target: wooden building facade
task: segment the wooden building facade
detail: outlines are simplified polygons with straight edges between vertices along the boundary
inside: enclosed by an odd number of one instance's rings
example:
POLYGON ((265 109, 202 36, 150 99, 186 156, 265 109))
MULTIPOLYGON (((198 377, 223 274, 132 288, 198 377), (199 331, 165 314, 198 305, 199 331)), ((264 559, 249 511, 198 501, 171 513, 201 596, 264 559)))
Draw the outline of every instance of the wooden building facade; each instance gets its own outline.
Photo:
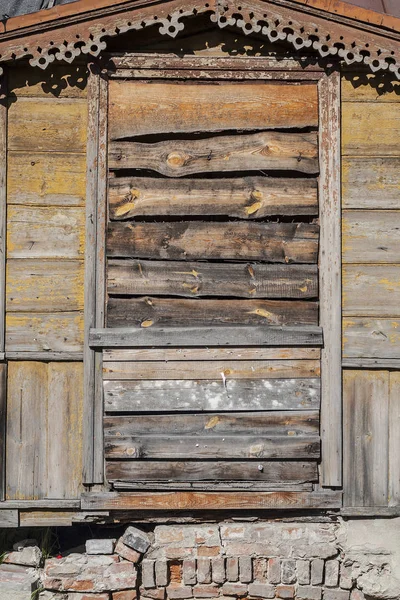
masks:
POLYGON ((294 0, 207 2, 188 0, 152 2, 84 0, 7 21, 0 36, 3 99, 0 108, 0 257, 0 422, 1 426, 0 519, 3 525, 60 524, 114 511, 291 510, 316 509, 355 515, 400 513, 400 20, 337 2, 294 0))

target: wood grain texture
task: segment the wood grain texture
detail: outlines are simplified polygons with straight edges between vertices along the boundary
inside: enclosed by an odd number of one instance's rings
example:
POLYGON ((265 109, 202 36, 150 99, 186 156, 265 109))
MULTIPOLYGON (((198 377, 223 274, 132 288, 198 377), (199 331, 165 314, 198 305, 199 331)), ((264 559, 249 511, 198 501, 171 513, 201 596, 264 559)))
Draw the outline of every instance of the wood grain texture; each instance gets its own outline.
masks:
POLYGON ((6 255, 7 217, 7 165, 8 155, 7 150, 8 132, 7 130, 8 116, 7 106, 3 102, 0 106, 0 352, 4 352, 5 344, 5 314, 6 292, 6 255))
POLYGON ((79 311, 83 309, 83 261, 28 259, 30 260, 8 259, 7 266, 6 309, 10 312, 35 312, 46 313, 79 311))
POLYGON ((387 158, 369 157, 358 158, 356 157, 349 157, 342 160, 342 199, 344 208, 366 209, 370 210, 377 209, 397 209, 399 205, 400 187, 400 158, 386 157, 387 158))
POLYGON ((372 73, 362 73, 353 72, 342 77, 342 82, 341 89, 343 102, 376 102, 380 103, 395 102, 399 102, 400 87, 398 82, 394 81, 390 82, 381 77, 381 79, 372 73))
POLYGON ((317 90, 315 85, 280 85, 256 83, 246 85, 245 92, 242 86, 228 83, 224 85, 212 84, 199 85, 189 81, 182 85, 167 82, 153 83, 111 80, 110 85, 110 105, 109 109, 110 127, 109 135, 111 140, 156 133, 178 133, 200 131, 215 131, 237 129, 264 129, 318 126, 317 90))
POLYGON ((144 461, 106 461, 106 474, 109 481, 137 482, 141 485, 146 482, 162 481, 167 482, 181 483, 210 482, 214 485, 218 482, 246 481, 253 483, 270 483, 299 484, 317 480, 317 463, 313 461, 259 461, 196 461, 157 461, 148 460, 144 461), (261 463, 262 469, 258 468, 261 463))
POLYGON ((8 158, 7 198, 9 204, 44 206, 85 206, 85 183, 86 161, 84 155, 65 152, 52 153, 48 152, 15 152, 9 151, 8 158))
POLYGON ((7 237, 7 258, 57 258, 80 259, 84 257, 84 209, 78 208, 23 206, 8 206, 7 221, 8 226, 7 237))
POLYGON ((318 265, 277 265, 220 263, 149 261, 110 259, 108 263, 108 294, 125 295, 140 295, 183 296, 187 297, 214 296, 254 298, 294 298, 299 299, 316 298, 318 294, 318 265))
POLYGON ((103 365, 103 378, 109 380, 166 380, 170 379, 189 380, 206 380, 223 378, 227 379, 249 379, 314 378, 320 376, 319 360, 279 361, 254 361, 250 362, 237 360, 238 361, 208 361, 200 362, 170 361, 163 365, 153 362, 108 362, 103 365))
POLYGON ((109 194, 110 216, 111 220, 123 220, 139 216, 184 216, 219 215, 251 220, 272 215, 312 215, 318 213, 318 205, 316 181, 312 179, 285 179, 258 177, 250 177, 231 179, 201 179, 197 180, 189 179, 171 180, 128 177, 109 179, 109 194))
POLYGON ((89 510, 189 510, 195 510, 264 509, 282 509, 319 508, 341 508, 342 493, 337 491, 317 492, 262 492, 255 494, 251 492, 227 492, 223 494, 219 492, 163 492, 151 493, 147 492, 131 492, 121 493, 115 492, 99 494, 89 493, 82 495, 82 510, 89 510))
POLYGON ((56 98, 86 98, 87 93, 86 90, 87 68, 85 65, 49 65, 44 72, 38 69, 33 70, 28 66, 21 67, 15 66, 9 71, 8 82, 8 96, 12 98, 16 97, 18 98, 23 97, 48 98, 52 95, 56 98))
POLYGON ((320 379, 276 379, 254 380, 250 379, 238 380, 232 379, 224 380, 221 375, 219 379, 213 381, 199 380, 106 381, 104 383, 105 412, 167 412, 248 411, 314 410, 319 409, 320 395, 320 379))
POLYGON ((197 173, 273 170, 283 171, 287 170, 310 174, 318 174, 318 157, 317 138, 315 133, 288 133, 265 132, 245 135, 235 135, 189 140, 172 140, 155 143, 123 142, 111 142, 109 148, 109 168, 114 170, 125 169, 150 169, 169 177, 180 177, 197 173))
POLYGON ((391 372, 389 376, 389 465, 388 498, 388 503, 390 507, 400 507, 400 454, 399 450, 400 428, 400 372, 391 372))
POLYGON ((346 316, 375 316, 379 318, 388 317, 396 317, 400 316, 400 265, 345 265, 343 271, 343 314, 346 316))
POLYGON ((400 263, 400 210, 372 210, 346 210, 343 214, 342 222, 343 242, 342 250, 344 263, 372 263, 376 264, 395 263, 400 263))
POLYGON ((18 510, 2 509, 0 512, 0 528, 17 528, 19 525, 19 514, 18 510))
POLYGON ((376 318, 343 318, 343 356, 347 358, 363 358, 400 359, 400 319, 376 318))
POLYGON ((216 347, 218 348, 181 348, 173 349, 159 348, 149 349, 145 348, 137 349, 103 349, 103 362, 116 361, 160 361, 183 360, 187 361, 210 360, 285 360, 320 359, 320 348, 300 348, 296 347, 290 348, 258 348, 254 347, 246 348, 216 347))
POLYGON ((256 260, 284 263, 313 263, 317 261, 319 229, 317 224, 295 223, 267 223, 263 224, 242 222, 219 223, 213 222, 186 221, 175 223, 134 223, 114 222, 109 224, 107 244, 107 252, 110 257, 120 257, 155 258, 179 260, 205 259, 256 260))
POLYGON ((78 363, 43 363, 27 362, 11 362, 9 366, 7 424, 7 499, 62 498, 78 498, 81 489, 82 449, 82 365, 78 363), (41 423, 41 427, 37 427, 37 423, 41 423))
POLYGON ((345 371, 343 399, 344 407, 344 506, 388 506, 388 468, 389 458, 388 454, 389 412, 389 373, 385 371, 345 371))
POLYGON ((108 327, 135 327, 149 328, 155 326, 175 327, 198 326, 241 325, 316 325, 318 321, 318 303, 301 301, 237 300, 207 299, 195 300, 146 297, 142 298, 110 298, 108 302, 107 321, 108 327))
POLYGON ((83 348, 83 331, 84 323, 83 312, 43 313, 26 313, 18 312, 16 313, 8 313, 6 317, 6 351, 13 352, 76 352, 81 352, 83 348))
MULTIPOLYGON (((7 407, 7 364, 0 364, 0 500, 2 503, 5 499, 6 491, 6 429, 7 407)), ((0 512, 0 518, 1 516, 1 510, 0 512)))
POLYGON ((77 99, 31 98, 26 97, 10 103, 8 137, 10 150, 41 152, 63 152, 84 153, 86 142, 86 101, 77 99))
POLYGON ((342 148, 343 156, 365 156, 372 157, 399 156, 398 140, 400 135, 400 103, 388 103, 384 104, 360 102, 343 103, 342 110, 343 127, 342 148))

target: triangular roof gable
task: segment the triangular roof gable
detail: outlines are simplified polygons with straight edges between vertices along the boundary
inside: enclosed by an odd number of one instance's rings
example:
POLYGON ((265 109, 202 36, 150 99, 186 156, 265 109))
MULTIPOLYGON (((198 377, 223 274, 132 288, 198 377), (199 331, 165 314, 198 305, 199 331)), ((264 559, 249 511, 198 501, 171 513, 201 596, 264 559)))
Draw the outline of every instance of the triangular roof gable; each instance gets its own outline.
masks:
POLYGON ((169 0, 165 2, 121 0, 117 2, 110 0, 81 0, 75 3, 58 6, 50 10, 11 19, 4 24, 5 31, 0 35, 0 62, 28 58, 31 65, 44 69, 55 60, 71 63, 81 54, 97 56, 106 49, 107 39, 132 30, 141 30, 147 27, 158 27, 159 34, 174 37, 184 29, 186 20, 201 14, 209 15, 211 22, 221 29, 227 26, 237 27, 247 35, 257 33, 272 42, 286 41, 297 50, 306 49, 315 51, 322 57, 338 57, 348 64, 363 63, 369 66, 372 71, 389 71, 400 80, 400 20, 345 4, 337 0, 243 0, 169 0))

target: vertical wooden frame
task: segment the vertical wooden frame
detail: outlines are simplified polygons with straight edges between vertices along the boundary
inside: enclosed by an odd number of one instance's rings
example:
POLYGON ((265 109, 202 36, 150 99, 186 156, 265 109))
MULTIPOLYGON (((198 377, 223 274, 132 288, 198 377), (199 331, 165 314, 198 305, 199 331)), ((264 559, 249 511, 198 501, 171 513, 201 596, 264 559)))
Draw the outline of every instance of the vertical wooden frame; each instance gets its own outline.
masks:
POLYGON ((341 96, 340 89, 341 85, 340 72, 335 71, 323 76, 319 82, 319 112, 320 126, 319 149, 320 168, 319 189, 320 223, 321 228, 319 266, 320 264, 320 321, 324 335, 324 344, 321 356, 321 422, 322 456, 320 483, 322 487, 340 487, 342 483, 342 366, 341 335, 342 327, 341 290, 341 96))
POLYGON ((5 321, 6 299, 6 231, 7 209, 7 119, 8 105, 6 96, 0 103, 0 354, 4 354, 5 350, 5 321))

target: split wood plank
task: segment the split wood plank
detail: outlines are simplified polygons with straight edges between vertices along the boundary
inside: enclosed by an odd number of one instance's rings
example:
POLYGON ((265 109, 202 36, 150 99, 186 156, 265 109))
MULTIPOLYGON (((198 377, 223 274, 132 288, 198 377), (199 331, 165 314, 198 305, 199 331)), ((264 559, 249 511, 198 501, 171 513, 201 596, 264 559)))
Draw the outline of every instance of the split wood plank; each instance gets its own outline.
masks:
POLYGON ((385 371, 346 371, 344 373, 344 390, 343 394, 344 410, 344 506, 388 506, 388 468, 389 460, 388 449, 389 427, 389 373, 385 371))
POLYGON ((63 99, 51 97, 47 98, 19 98, 17 103, 10 102, 8 118, 9 119, 8 140, 10 150, 26 152, 61 152, 84 153, 86 145, 87 116, 86 100, 67 98, 63 99))
POLYGON ((12 98, 16 96, 19 98, 23 97, 48 98, 51 93, 58 98, 86 98, 87 94, 86 86, 87 74, 87 69, 86 65, 74 65, 48 65, 45 72, 38 69, 32 69, 26 66, 21 67, 15 66, 9 71, 8 82, 8 96, 12 98))
POLYGON ((188 482, 191 486, 194 482, 209 481, 214 484, 218 482, 245 481, 256 483, 283 483, 287 485, 299 484, 316 481, 318 477, 317 470, 317 463, 313 461, 228 461, 155 461, 149 460, 143 461, 137 460, 135 461, 107 461, 106 466, 107 479, 113 481, 138 482, 142 484, 146 482, 162 481, 166 482, 183 483, 188 482))
POLYGON ((294 298, 299 299, 316 298, 318 294, 318 265, 293 265, 214 263, 174 261, 173 263, 165 261, 127 260, 110 259, 108 263, 108 293, 118 295, 150 295, 198 297, 203 296, 229 296, 251 298, 294 298))
POLYGON ((293 437, 283 436, 247 436, 243 435, 207 436, 142 435, 134 437, 105 437, 105 455, 107 459, 167 459, 172 460, 185 459, 255 459, 259 458, 268 459, 317 459, 320 455, 320 440, 315 437, 297 436, 293 437))
POLYGON ((82 510, 89 510, 176 510, 216 510, 243 509, 247 510, 278 509, 325 508, 340 508, 342 495, 340 491, 311 492, 262 492, 255 494, 251 492, 228 492, 224 493, 216 492, 161 492, 151 493, 147 492, 132 492, 120 493, 116 492, 102 493, 87 493, 82 495, 82 510))
MULTIPOLYGON (((306 491, 313 492, 313 483, 301 483, 279 482, 275 483, 252 481, 238 481, 234 480, 228 481, 189 481, 185 482, 181 481, 136 481, 112 480, 112 489, 121 491, 138 490, 142 491, 146 490, 153 491, 190 490, 231 492, 235 490, 239 493, 242 491, 251 491, 255 492, 264 491, 296 491, 301 492, 306 491)), ((127 465, 136 464, 136 461, 106 461, 106 473, 108 465, 114 465, 123 464, 127 465)), ((193 464, 197 464, 196 460, 193 464)))
POLYGON ((0 528, 16 528, 20 526, 19 519, 19 515, 18 510, 4 509, 0 507, 0 528))
POLYGON ((114 222, 109 224, 107 244, 107 253, 110 257, 143 258, 154 258, 178 260, 206 259, 257 260, 282 263, 317 263, 319 228, 317 224, 295 223, 276 223, 232 222, 224 223, 212 222, 184 221, 185 222, 137 223, 114 222))
POLYGON ((229 324, 236 325, 256 325, 260 324, 269 325, 316 325, 318 321, 318 303, 302 301, 234 300, 213 299, 189 300, 162 298, 146 297, 142 298, 110 298, 108 302, 107 323, 108 327, 138 327, 149 328, 155 326, 181 327, 190 326, 217 326, 229 324))
POLYGON ((180 177, 197 173, 273 170, 284 171, 295 171, 308 174, 317 174, 319 169, 318 164, 318 156, 317 137, 315 133, 290 133, 265 132, 253 134, 243 135, 238 134, 234 135, 190 140, 171 140, 154 143, 124 142, 111 142, 109 148, 109 168, 114 170, 127 169, 150 169, 169 177, 180 177))
POLYGON ((199 362, 171 361, 162 365, 154 362, 108 362, 103 365, 103 378, 109 380, 167 380, 171 379, 188 380, 203 380, 219 379, 223 374, 226 379, 277 379, 314 378, 320 376, 320 366, 318 360, 282 361, 238 361, 223 362, 211 361, 199 362))
POLYGON ((346 358, 366 358, 389 359, 400 359, 400 319, 370 318, 343 318, 343 356, 346 358))
POLYGON ((400 263, 400 210, 346 210, 343 214, 342 224, 343 240, 343 263, 372 263, 376 264, 395 263, 400 263))
POLYGON ((342 106, 343 134, 342 143, 342 151, 344 156, 372 156, 376 157, 393 156, 399 157, 398 141, 400 136, 400 103, 388 103, 384 104, 367 102, 345 102, 342 106))
POLYGON ((282 379, 246 380, 225 379, 221 376, 218 381, 196 380, 104 381, 105 412, 173 412, 244 411, 256 411, 309 410, 320 409, 320 379, 282 379))
POLYGON ((182 347, 225 346, 232 345, 236 347, 240 345, 245 346, 321 346, 323 340, 321 327, 303 325, 305 326, 237 326, 166 328, 157 327, 145 328, 136 328, 94 329, 90 330, 89 345, 94 348, 139 347, 182 347))
POLYGON ((31 205, 38 206, 85 206, 85 183, 86 163, 85 156, 81 154, 66 153, 59 152, 55 153, 49 152, 8 152, 8 172, 7 191, 8 203, 27 206, 31 205))
POLYGON ((159 348, 149 349, 145 348, 139 349, 103 349, 103 362, 126 361, 163 361, 190 360, 194 361, 215 360, 287 360, 320 359, 320 348, 314 348, 234 348, 230 347, 226 348, 183 348, 171 349, 159 348))
MULTIPOLYGON (((7 364, 0 364, 0 502, 5 501, 6 491, 6 430, 7 408, 7 364)), ((1 521, 0 526, 1 528, 1 521)))
POLYGON ((82 259, 84 254, 84 237, 85 233, 84 224, 84 208, 63 207, 13 206, 9 205, 7 213, 7 258, 49 258, 82 259))
POLYGON ((184 84, 165 82, 143 82, 110 80, 110 90, 109 117, 110 124, 110 140, 124 139, 141 135, 168 133, 184 133, 202 131, 216 131, 238 129, 247 130, 302 127, 318 127, 318 102, 316 85, 287 85, 255 83, 243 86, 227 83, 223 85, 211 84, 199 86, 194 82, 188 81, 184 84))
POLYGON ((343 312, 344 316, 356 316, 360 317, 367 316, 380 318, 387 317, 400 317, 400 265, 345 265, 343 271, 343 312))
POLYGON ((399 206, 400 186, 400 158, 384 157, 386 158, 370 157, 365 157, 361 158, 353 157, 343 158, 342 165, 342 175, 343 207, 349 209, 366 209, 370 210, 379 209, 397 209, 399 206))
POLYGON ((84 308, 83 295, 84 279, 83 275, 84 267, 83 261, 74 260, 8 259, 7 264, 6 309, 10 312, 35 312, 46 313, 79 311, 84 308))
POLYGON ((273 435, 294 437, 303 435, 308 436, 319 434, 319 411, 273 411, 274 412, 238 413, 189 414, 177 417, 176 414, 108 416, 104 418, 104 432, 106 437, 125 437, 155 434, 192 435, 211 436, 216 434, 221 435, 243 435, 268 436, 273 435))
POLYGON ((6 317, 6 352, 66 352, 81 352, 83 348, 83 333, 84 323, 83 312, 43 313, 8 313, 6 317))
POLYGON ((389 507, 400 507, 400 454, 399 450, 400 430, 400 372, 391 372, 389 376, 389 469, 388 492, 388 501, 389 507))
POLYGON ((190 179, 170 180, 147 178, 126 177, 122 178, 109 178, 109 203, 111 220, 123 220, 140 216, 187 216, 218 215, 248 219, 255 219, 273 215, 314 215, 318 213, 317 183, 315 179, 284 179, 257 177, 250 177, 231 179, 190 179))

